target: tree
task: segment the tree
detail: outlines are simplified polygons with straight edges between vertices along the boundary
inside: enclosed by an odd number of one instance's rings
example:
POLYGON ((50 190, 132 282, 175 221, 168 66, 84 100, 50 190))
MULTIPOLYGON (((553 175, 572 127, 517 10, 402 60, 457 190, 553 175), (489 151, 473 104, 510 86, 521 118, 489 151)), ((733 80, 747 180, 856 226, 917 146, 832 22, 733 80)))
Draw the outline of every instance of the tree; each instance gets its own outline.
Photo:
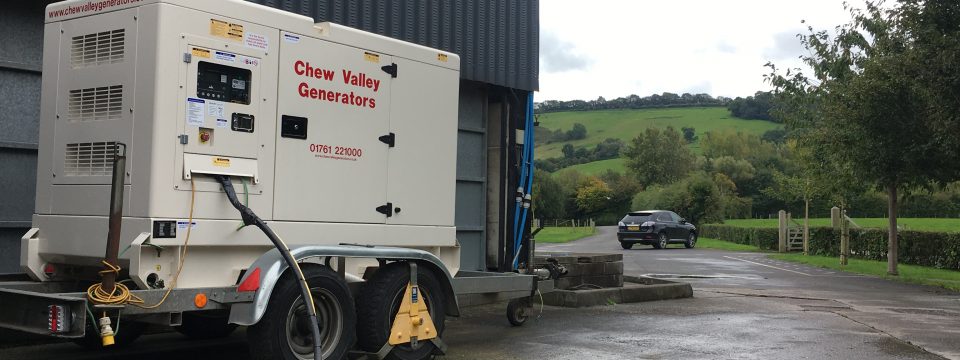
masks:
POLYGON ((678 182, 665 186, 655 186, 637 194, 634 200, 633 207, 639 209, 660 209, 671 210, 679 214, 695 225, 703 223, 722 220, 723 204, 723 199, 720 195, 717 187, 708 175, 703 172, 694 172, 688 177, 678 182))
POLYGON ((536 171, 534 178, 532 193, 532 210, 536 217, 543 219, 555 219, 564 217, 564 203, 563 201, 564 193, 559 182, 556 181, 551 174, 536 171))
POLYGON ((802 130, 805 146, 817 147, 813 152, 832 163, 829 168, 848 172, 861 181, 869 182, 884 190, 888 197, 888 273, 896 276, 898 242, 897 227, 898 193, 901 189, 925 185, 941 174, 941 169, 954 167, 940 154, 954 152, 926 116, 929 109, 923 83, 916 80, 923 78, 921 63, 916 62, 915 23, 906 20, 914 16, 911 9, 925 6, 912 1, 904 1, 909 5, 886 10, 868 1, 865 10, 851 9, 852 22, 836 28, 834 37, 826 31, 813 31, 799 38, 810 54, 803 57, 804 62, 812 68, 813 78, 807 77, 801 70, 789 70, 782 75, 772 65, 773 73, 767 78, 776 88, 777 97, 786 104, 784 114, 792 126, 802 130))
POLYGON ((698 138, 695 133, 695 128, 691 127, 682 127, 681 130, 683 134, 684 139, 689 143, 691 143, 695 142, 698 138))
POLYGON ((569 144, 564 144, 561 149, 562 152, 565 158, 569 159, 574 157, 575 149, 572 144, 567 143, 569 144))
POLYGON ((572 129, 567 134, 567 139, 572 140, 578 140, 586 138, 587 133, 587 129, 583 124, 579 123, 575 123, 572 129))
POLYGON ((658 184, 669 184, 680 180, 695 167, 695 157, 677 131, 672 126, 662 130, 655 128, 647 128, 642 135, 632 139, 624 154, 628 167, 643 187, 658 184))
POLYGON ((612 195, 612 189, 604 182, 598 178, 591 178, 589 182, 583 186, 577 189, 576 196, 576 203, 579 209, 585 214, 589 216, 596 215, 606 210, 612 195))

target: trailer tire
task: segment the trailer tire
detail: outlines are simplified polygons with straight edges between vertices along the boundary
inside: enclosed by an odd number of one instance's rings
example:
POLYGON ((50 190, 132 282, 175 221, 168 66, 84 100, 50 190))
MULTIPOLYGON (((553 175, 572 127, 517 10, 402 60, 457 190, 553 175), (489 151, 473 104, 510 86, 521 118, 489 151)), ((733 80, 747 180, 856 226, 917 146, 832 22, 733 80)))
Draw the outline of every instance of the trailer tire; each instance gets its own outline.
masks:
POLYGON ((514 299, 509 301, 506 312, 507 318, 510 324, 515 327, 523 326, 529 317, 527 310, 531 308, 529 298, 525 299, 514 299))
MULTIPOLYGON (((362 286, 357 300, 358 322, 358 343, 363 350, 376 353, 388 340, 399 305, 410 279, 409 263, 403 262, 395 262, 379 268, 373 277, 362 286)), ((425 300, 439 337, 443 334, 446 311, 446 302, 441 284, 435 273, 424 267, 419 267, 417 281, 422 297, 425 300)), ((419 348, 413 349, 409 344, 397 345, 386 358, 394 360, 417 360, 430 358, 437 348, 431 341, 420 342, 419 348)))
MULTIPOLYGON (((106 347, 102 345, 102 341, 99 329, 94 328, 88 319, 86 322, 86 328, 84 337, 71 340, 76 344, 88 350, 108 350, 114 348, 124 348, 129 346, 135 342, 145 331, 148 325, 144 323, 131 321, 122 321, 115 337, 115 345, 106 347)), ((114 321, 113 326, 118 325, 114 321)))
MULTIPOLYGON (((258 360, 276 359, 293 360, 304 359, 313 360, 312 330, 306 315, 306 308, 303 304, 301 293, 295 277, 288 271, 281 278, 271 295, 269 305, 259 322, 248 328, 247 334, 251 358, 258 360)), ((313 295, 321 328, 321 336, 327 344, 323 346, 323 359, 344 360, 348 351, 354 345, 356 333, 356 313, 353 299, 346 283, 331 269, 321 266, 304 266, 302 270, 313 295)))
POLYGON ((174 327, 175 330, 188 338, 192 340, 205 340, 223 338, 229 336, 237 327, 237 325, 228 323, 228 317, 225 313, 193 312, 184 312, 182 315, 182 321, 181 326, 174 327))

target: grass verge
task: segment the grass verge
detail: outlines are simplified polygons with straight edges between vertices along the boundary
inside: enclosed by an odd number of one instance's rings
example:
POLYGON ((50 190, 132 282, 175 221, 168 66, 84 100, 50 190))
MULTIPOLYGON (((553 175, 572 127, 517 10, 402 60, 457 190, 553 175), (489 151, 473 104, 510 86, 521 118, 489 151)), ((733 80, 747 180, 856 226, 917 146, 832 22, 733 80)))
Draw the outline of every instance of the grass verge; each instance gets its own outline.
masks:
POLYGON ((587 227, 580 227, 576 228, 570 227, 546 227, 536 235, 535 240, 539 243, 564 243, 580 239, 595 234, 595 228, 587 227))
POLYGON ((713 249, 731 251, 758 252, 762 251, 754 246, 741 244, 710 238, 701 237, 697 239, 696 248, 713 249))
POLYGON ((886 274, 887 264, 882 261, 855 259, 850 259, 847 266, 840 266, 839 258, 822 256, 805 256, 801 254, 774 254, 769 256, 774 259, 805 264, 818 267, 880 277, 886 279, 917 284, 936 286, 960 292, 960 271, 947 270, 921 266, 902 264, 898 265, 899 276, 890 276, 886 274))
MULTIPOLYGON (((898 218, 898 227, 904 230, 946 232, 960 232, 960 219, 954 218, 898 218)), ((778 219, 738 219, 736 220, 725 220, 724 225, 755 228, 778 228, 778 219)), ((874 228, 885 229, 888 223, 888 219, 884 218, 854 218, 853 221, 858 225, 864 228, 874 228)), ((827 227, 831 226, 829 218, 810 218, 810 227, 827 227)), ((802 223, 802 218, 794 218, 795 222, 802 223)))

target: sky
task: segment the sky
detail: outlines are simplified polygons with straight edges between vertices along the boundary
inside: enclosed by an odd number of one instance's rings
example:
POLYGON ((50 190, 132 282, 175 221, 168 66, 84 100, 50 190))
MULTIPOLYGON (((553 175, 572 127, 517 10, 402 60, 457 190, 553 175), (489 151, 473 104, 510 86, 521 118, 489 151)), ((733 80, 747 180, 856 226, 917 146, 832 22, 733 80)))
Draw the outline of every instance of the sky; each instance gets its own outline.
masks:
MULTIPOLYGON (((795 35, 806 32, 808 24, 818 30, 829 30, 850 20, 841 0, 540 0, 540 89, 537 100, 592 100, 602 96, 609 99, 631 95, 647 96, 656 93, 706 93, 716 96, 736 97, 753 95, 756 91, 771 89, 762 76, 770 71, 763 65, 770 61, 781 68, 802 66, 799 56, 806 52, 795 35)), ((851 0, 851 4, 862 8, 862 0, 851 0)))

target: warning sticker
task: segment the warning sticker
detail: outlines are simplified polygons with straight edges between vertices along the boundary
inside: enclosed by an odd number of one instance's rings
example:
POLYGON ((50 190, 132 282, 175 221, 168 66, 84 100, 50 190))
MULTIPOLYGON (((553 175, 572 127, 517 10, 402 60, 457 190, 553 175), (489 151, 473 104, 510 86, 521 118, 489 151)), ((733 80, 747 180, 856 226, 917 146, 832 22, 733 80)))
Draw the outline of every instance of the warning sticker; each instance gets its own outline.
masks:
POLYGON ((211 35, 222 37, 236 41, 242 41, 244 37, 244 32, 243 25, 239 24, 231 23, 222 20, 210 19, 210 31, 211 35))
POLYGON ((212 161, 214 166, 225 167, 230 167, 230 158, 214 157, 212 161))
POLYGON ((192 48, 191 52, 193 56, 204 58, 210 58, 211 54, 210 50, 198 48, 192 48))
POLYGON ((260 62, 261 61, 257 58, 243 56, 239 56, 239 60, 242 64, 246 65, 255 66, 253 67, 259 66, 260 62))
POLYGON ((299 43, 300 41, 300 37, 296 35, 292 34, 285 33, 283 36, 284 40, 289 43, 299 43))
POLYGON ((186 123, 190 126, 204 126, 205 105, 205 101, 201 99, 193 98, 187 98, 186 123))
POLYGON ((182 221, 177 221, 177 227, 179 230, 183 230, 187 229, 188 225, 189 224, 190 224, 190 228, 195 228, 197 224, 194 220, 194 222, 182 221))
POLYGON ((224 104, 223 102, 211 100, 207 102, 207 116, 214 118, 224 118, 224 104))
POLYGON ((215 58, 222 61, 231 62, 235 62, 237 57, 237 55, 230 53, 218 51, 216 51, 215 54, 215 58))
POLYGON ((243 38, 244 45, 248 47, 262 50, 267 51, 269 47, 268 40, 266 37, 260 34, 252 33, 246 33, 243 38))
POLYGON ((371 62, 378 63, 380 62, 380 56, 377 54, 372 53, 368 52, 364 52, 364 59, 371 62))
POLYGON ((229 127, 229 121, 225 119, 219 118, 216 121, 216 126, 219 128, 225 128, 229 127))
POLYGON ((448 62, 448 55, 442 53, 438 53, 438 61, 444 62, 448 62))

